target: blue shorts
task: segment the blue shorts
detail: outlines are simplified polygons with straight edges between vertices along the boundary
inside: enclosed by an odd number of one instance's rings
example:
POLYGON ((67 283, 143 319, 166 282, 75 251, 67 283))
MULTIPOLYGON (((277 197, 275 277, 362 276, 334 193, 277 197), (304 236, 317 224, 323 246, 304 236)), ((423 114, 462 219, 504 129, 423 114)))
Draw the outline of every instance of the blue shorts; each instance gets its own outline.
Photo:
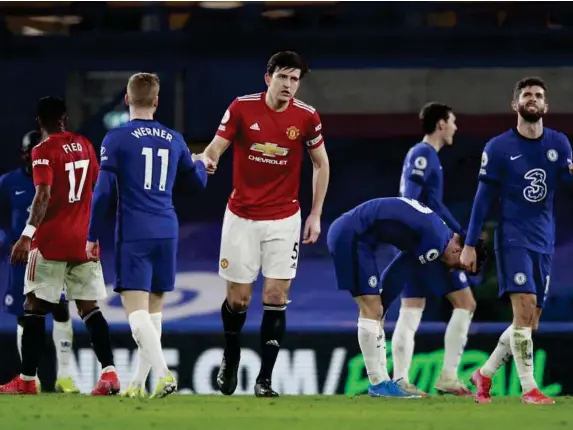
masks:
POLYGON ((116 248, 116 285, 114 291, 118 292, 136 290, 158 293, 174 291, 176 273, 177 239, 155 239, 149 240, 132 241, 120 243, 116 248))
POLYGON ((327 243, 334 265, 338 291, 339 290, 349 291, 353 297, 368 295, 380 295, 379 283, 380 271, 377 264, 374 248, 369 244, 359 241, 354 229, 349 226, 343 217, 336 220, 331 226, 327 234, 327 243))
POLYGON ((402 298, 424 298, 431 296, 442 297, 452 292, 462 290, 470 286, 466 275, 463 271, 458 271, 450 272, 443 264, 430 279, 426 279, 422 282, 407 282, 402 293, 402 298))
POLYGON ((535 294, 537 298, 537 307, 541 309, 543 308, 549 289, 553 255, 536 252, 522 247, 504 247, 495 251, 496 255, 499 289, 499 295, 503 296, 514 293, 526 293, 535 294))
MULTIPOLYGON (((8 287, 3 299, 4 306, 7 312, 13 315, 18 316, 23 315, 25 298, 24 291, 24 282, 26 267, 25 265, 10 265, 8 271, 9 271, 8 278, 8 287)), ((62 293, 60 301, 66 301, 65 293, 62 293)))
POLYGON ((4 306, 7 312, 13 315, 19 316, 23 314, 24 310, 24 303, 25 299, 24 292, 24 282, 26 267, 25 265, 9 265, 8 270, 8 287, 3 299, 4 306))

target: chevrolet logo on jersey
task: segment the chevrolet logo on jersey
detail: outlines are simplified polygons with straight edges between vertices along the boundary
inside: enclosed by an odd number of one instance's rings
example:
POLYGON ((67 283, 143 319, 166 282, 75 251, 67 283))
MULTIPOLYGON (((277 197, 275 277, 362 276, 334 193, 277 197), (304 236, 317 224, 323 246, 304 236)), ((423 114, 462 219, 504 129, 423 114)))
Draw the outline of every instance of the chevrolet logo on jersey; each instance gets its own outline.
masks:
POLYGON ((281 147, 274 143, 266 142, 264 143, 255 143, 249 148, 253 151, 259 152, 268 157, 276 157, 277 155, 282 156, 287 156, 289 149, 281 147))

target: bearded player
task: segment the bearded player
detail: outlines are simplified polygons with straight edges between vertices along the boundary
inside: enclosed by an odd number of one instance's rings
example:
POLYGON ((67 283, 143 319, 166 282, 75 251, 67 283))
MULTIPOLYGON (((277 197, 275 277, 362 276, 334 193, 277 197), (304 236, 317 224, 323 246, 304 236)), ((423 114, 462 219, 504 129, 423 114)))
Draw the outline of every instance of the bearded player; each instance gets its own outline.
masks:
POLYGON ((320 219, 329 179, 329 162, 323 139, 321 122, 318 114, 314 108, 294 98, 300 84, 308 69, 302 58, 296 52, 282 51, 272 56, 268 62, 265 79, 268 91, 236 98, 224 114, 216 135, 205 151, 205 157, 216 163, 227 148, 234 142, 233 188, 224 217, 222 232, 219 275, 227 280, 227 295, 221 309, 226 345, 217 381, 222 394, 231 395, 235 392, 240 358, 240 336, 252 294, 252 286, 261 268, 264 277, 263 294, 263 315, 260 332, 262 360, 254 391, 257 397, 275 397, 279 395, 271 387, 272 373, 286 328, 286 312, 289 288, 296 273, 299 252, 301 217, 298 197, 303 153, 306 148, 313 162, 313 204, 304 228, 302 244, 314 244, 317 240, 321 230, 320 219))
POLYGON ((542 118, 548 110, 546 85, 542 79, 535 77, 521 79, 515 86, 512 107, 517 114, 517 127, 495 137, 486 144, 482 157, 478 189, 474 200, 466 242, 461 258, 462 265, 468 270, 475 271, 476 254, 474 246, 477 242, 490 205, 495 200, 499 200, 500 208, 495 243, 500 296, 509 296, 513 312, 513 322, 501 336, 497 346, 485 364, 472 375, 471 382, 477 386, 476 400, 479 404, 492 402, 490 393, 493 375, 513 355, 522 388, 522 402, 532 404, 553 404, 554 400, 544 395, 538 388, 534 375, 532 332, 537 329, 543 306, 549 290, 555 234, 555 225, 553 209, 556 187, 561 179, 568 180, 573 169, 571 147, 567 137, 561 133, 544 127, 542 118))
MULTIPOLYGON (((32 149, 41 141, 41 134, 37 131, 29 131, 22 140, 21 153, 22 167, 7 173, 0 178, 0 217, 2 221, 0 225, 0 245, 12 245, 25 227, 30 211, 35 192, 32 174, 32 164, 31 155, 32 149)), ((73 352, 72 348, 73 332, 68 303, 63 296, 60 302, 52 309, 53 323, 52 335, 57 357, 57 377, 55 386, 56 392, 69 393, 78 393, 79 389, 75 386, 70 369, 70 363, 73 352)), ((17 347, 22 360, 22 340, 24 321, 24 288, 25 266, 17 265, 10 265, 8 288, 4 296, 3 302, 7 312, 14 315, 18 318, 17 331, 17 347)), ((40 380, 36 380, 38 388, 40 380)))

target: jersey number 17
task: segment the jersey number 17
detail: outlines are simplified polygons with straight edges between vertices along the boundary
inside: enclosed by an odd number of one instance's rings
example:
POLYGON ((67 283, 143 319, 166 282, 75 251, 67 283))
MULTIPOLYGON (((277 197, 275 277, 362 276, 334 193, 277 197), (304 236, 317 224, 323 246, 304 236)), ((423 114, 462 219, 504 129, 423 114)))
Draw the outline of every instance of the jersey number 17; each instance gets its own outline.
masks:
MULTIPOLYGON (((149 147, 142 147, 142 154, 145 158, 144 188, 147 190, 151 189, 153 174, 153 148, 149 147)), ((165 191, 166 187, 168 169, 169 161, 169 149, 162 148, 157 150, 157 155, 161 161, 160 173, 159 182, 159 191, 165 191)))
POLYGON ((81 200, 82 193, 85 183, 89 166, 90 160, 80 160, 72 162, 65 163, 65 169, 68 173, 69 185, 69 203, 74 203, 81 200), (82 169, 80 183, 76 188, 76 170, 82 169))

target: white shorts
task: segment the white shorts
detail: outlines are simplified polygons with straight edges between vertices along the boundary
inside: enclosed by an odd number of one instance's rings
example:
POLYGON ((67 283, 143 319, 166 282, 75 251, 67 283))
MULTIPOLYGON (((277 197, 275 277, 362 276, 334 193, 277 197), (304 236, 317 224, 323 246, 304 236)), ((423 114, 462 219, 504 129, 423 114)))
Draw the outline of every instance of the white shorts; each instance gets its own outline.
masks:
POLYGON ((220 252, 219 275, 230 282, 249 284, 255 281, 261 268, 264 277, 272 279, 293 279, 296 274, 298 260, 301 223, 301 216, 300 211, 287 218, 276 220, 255 221, 242 218, 234 214, 227 208, 224 217, 220 252))
POLYGON ((68 300, 83 300, 88 301, 104 299, 107 295, 100 262, 72 263, 44 259, 39 249, 33 249, 30 253, 25 275, 24 294, 33 292, 37 298, 53 303, 58 303, 64 291, 68 300))

